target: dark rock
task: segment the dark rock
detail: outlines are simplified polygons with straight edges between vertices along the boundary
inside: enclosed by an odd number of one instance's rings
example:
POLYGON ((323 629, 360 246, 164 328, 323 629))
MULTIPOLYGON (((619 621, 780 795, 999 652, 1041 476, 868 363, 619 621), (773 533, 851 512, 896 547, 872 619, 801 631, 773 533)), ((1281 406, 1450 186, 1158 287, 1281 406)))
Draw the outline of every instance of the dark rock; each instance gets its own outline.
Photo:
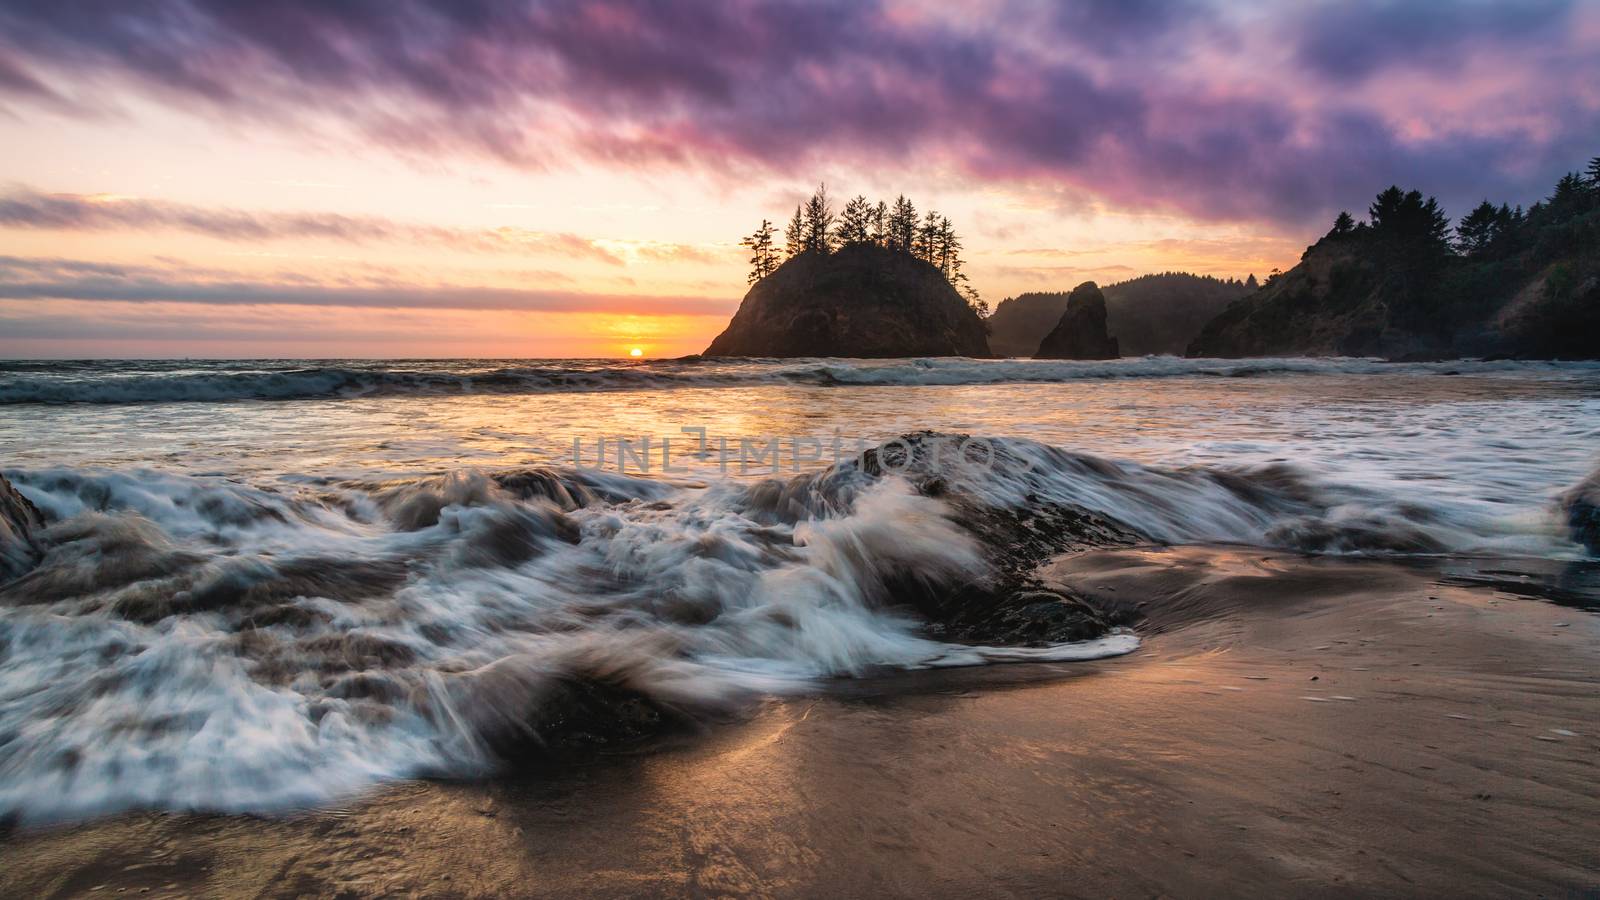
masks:
POLYGON ((1085 282, 1074 289, 1069 296, 1065 312, 1053 330, 1043 338, 1036 358, 1089 360, 1114 359, 1120 355, 1117 340, 1107 334, 1107 313, 1105 297, 1094 282, 1085 282))
POLYGON ((1600 469, 1587 479, 1566 493, 1561 500, 1573 539, 1584 545, 1593 554, 1600 555, 1600 469))
POLYGON ((705 352, 705 356, 812 357, 846 357, 877 358, 928 356, 990 356, 984 323, 936 267, 906 254, 868 245, 852 245, 830 254, 811 252, 792 258, 750 289, 728 327, 705 352))
MULTIPOLYGON (((1037 646, 1096 638, 1133 617, 1124 611, 1105 612, 1062 590, 1050 590, 1036 577, 1040 566, 1055 555, 1072 550, 1127 545, 1143 539, 1129 528, 1081 508, 1050 502, 1030 493, 1027 504, 995 504, 970 491, 971 477, 962 476, 958 461, 968 435, 925 431, 905 435, 820 473, 795 477, 768 490, 751 490, 752 512, 758 516, 794 516, 846 509, 860 488, 889 471, 901 474, 923 496, 936 497, 950 508, 952 520, 978 540, 988 564, 984 578, 962 583, 931 583, 914 572, 899 572, 885 578, 885 603, 911 611, 923 620, 926 633, 937 640, 975 644, 1037 646)), ((994 478, 1030 479, 1029 463, 1000 445, 977 454, 994 478)))
MULTIPOLYGON (((1138 277, 1102 288, 1107 308, 1107 330, 1117 338, 1119 353, 1128 356, 1159 355, 1182 355, 1204 326, 1227 306, 1251 290, 1242 283, 1186 273, 1161 273, 1138 277)), ((988 319, 990 350, 998 357, 1028 357, 1036 355, 1042 338, 1054 328, 1066 310, 1069 292, 1030 292, 1002 300, 988 319)))
POLYGON ((10 581, 28 572, 38 561, 41 555, 36 536, 45 525, 40 511, 6 479, 0 474, 0 582, 10 581))

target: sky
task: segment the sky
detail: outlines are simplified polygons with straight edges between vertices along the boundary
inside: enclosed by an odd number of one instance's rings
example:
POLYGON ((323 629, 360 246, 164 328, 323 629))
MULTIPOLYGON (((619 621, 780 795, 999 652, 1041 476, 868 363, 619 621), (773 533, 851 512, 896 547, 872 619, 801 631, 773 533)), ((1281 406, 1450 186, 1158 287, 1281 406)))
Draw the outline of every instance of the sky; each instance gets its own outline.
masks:
POLYGON ((954 221, 974 286, 988 299, 1174 269, 1234 278, 1289 267, 1342 208, 1358 213, 1390 182, 1436 195, 1455 216, 1482 199, 1529 204, 1600 150, 1600 0, 1477 2, 1131 0, 1092 2, 877 0, 790 2, 395 0, 204 2, 198 0, 0 0, 0 357, 535 357, 676 356, 700 351, 724 326, 747 288, 742 238, 766 218, 779 226, 819 182, 835 197, 908 198, 954 221))

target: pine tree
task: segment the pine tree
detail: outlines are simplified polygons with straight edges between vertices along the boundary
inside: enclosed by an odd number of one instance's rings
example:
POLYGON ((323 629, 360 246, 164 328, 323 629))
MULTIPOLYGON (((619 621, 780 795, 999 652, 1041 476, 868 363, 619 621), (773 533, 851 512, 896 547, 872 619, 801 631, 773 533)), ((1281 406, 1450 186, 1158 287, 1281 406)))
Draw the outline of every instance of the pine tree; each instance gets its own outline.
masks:
POLYGON ((1586 169, 1586 173, 1590 188, 1596 190, 1600 190, 1600 155, 1591 159, 1586 169))
POLYGON ((835 218, 824 184, 820 186, 804 206, 802 250, 809 252, 829 253, 832 249, 832 231, 835 218))
POLYGON ((946 217, 941 216, 938 227, 935 264, 947 278, 953 280, 953 274, 959 271, 960 264, 959 255, 961 244, 953 229, 951 221, 946 217))
POLYGON ((749 283, 754 284, 772 273, 778 265, 777 252, 773 240, 775 230, 769 220, 763 219, 761 226, 753 233, 742 240, 741 245, 750 249, 752 253, 750 261, 752 267, 748 279, 749 283))
POLYGON ((805 218, 800 207, 795 207, 795 218, 789 219, 789 227, 784 228, 784 252, 792 260, 805 250, 805 218))
POLYGON ((1415 261, 1450 253, 1450 221, 1434 197, 1425 198, 1419 191, 1402 192, 1397 186, 1392 186, 1379 194, 1369 208, 1374 232, 1382 238, 1392 251, 1415 261))
POLYGON ((872 224, 873 208, 864 196, 858 195, 847 203, 840 215, 835 235, 840 246, 848 246, 854 244, 865 244, 872 241, 872 224))
POLYGON ((872 223, 871 238, 874 243, 881 246, 887 246, 888 209, 886 203, 880 200, 872 210, 872 223))
POLYGON ((937 266, 937 258, 939 250, 940 228, 940 217, 936 211, 929 210, 916 230, 912 243, 913 255, 937 266))
POLYGON ((1558 220, 1567 218, 1583 211, 1587 205, 1589 195, 1588 186, 1583 176, 1575 172, 1565 175, 1559 180, 1548 204, 1552 213, 1558 220))
POLYGON ((913 254, 918 220, 915 206, 902 194, 897 199, 889 215, 886 233, 886 246, 890 249, 913 254))
POLYGON ((1353 219, 1347 211, 1341 211, 1336 218, 1333 228, 1329 233, 1330 236, 1338 237, 1350 234, 1354 229, 1355 224, 1353 219))
POLYGON ((1369 217, 1372 227, 1379 229, 1383 228, 1386 223, 1393 223, 1398 218, 1400 209, 1404 204, 1406 194, 1396 185, 1392 185, 1380 193, 1369 207, 1369 217))
POLYGON ((1497 209, 1488 200, 1484 201, 1467 215, 1462 218, 1456 230, 1457 235, 1456 248, 1464 255, 1471 257, 1482 255, 1497 241, 1501 224, 1504 207, 1497 209))
POLYGON ((1259 289, 1259 284, 1255 275, 1251 272, 1245 282, 1244 287, 1249 291, 1254 291, 1259 289))

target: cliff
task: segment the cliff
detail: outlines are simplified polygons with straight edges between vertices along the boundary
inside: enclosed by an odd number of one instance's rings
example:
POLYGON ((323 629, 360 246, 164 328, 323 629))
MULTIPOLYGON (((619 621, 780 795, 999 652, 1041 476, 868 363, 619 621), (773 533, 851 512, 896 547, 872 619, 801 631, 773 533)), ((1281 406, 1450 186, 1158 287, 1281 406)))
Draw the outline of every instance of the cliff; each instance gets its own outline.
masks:
POLYGON ((1600 187, 1572 178, 1565 180, 1554 197, 1523 212, 1483 205, 1456 230, 1456 246, 1447 245, 1448 223, 1429 200, 1422 226, 1403 221, 1399 225, 1343 223, 1306 250, 1298 264, 1230 306, 1207 324, 1188 349, 1189 356, 1219 357, 1337 355, 1414 359, 1496 356, 1537 359, 1600 359, 1600 224, 1600 187), (1480 237, 1473 241, 1470 220, 1481 223, 1480 237))
POLYGON ((927 356, 990 356, 984 323, 935 266, 909 255, 872 245, 850 245, 831 253, 807 252, 790 259, 750 289, 728 327, 705 351, 706 356, 804 357, 821 356, 877 358, 927 356))

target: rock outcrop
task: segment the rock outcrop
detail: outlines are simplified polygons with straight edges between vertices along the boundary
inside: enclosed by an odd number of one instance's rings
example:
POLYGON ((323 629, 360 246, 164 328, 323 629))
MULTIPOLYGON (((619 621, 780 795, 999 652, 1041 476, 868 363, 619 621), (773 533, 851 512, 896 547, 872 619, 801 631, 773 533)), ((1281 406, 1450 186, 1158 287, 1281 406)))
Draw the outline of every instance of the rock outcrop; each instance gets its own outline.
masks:
POLYGON ((1094 282, 1086 282, 1076 287, 1068 297, 1066 310, 1053 330, 1043 338, 1035 358, 1087 360, 1115 359, 1120 355, 1116 338, 1107 334, 1107 313, 1105 297, 1094 282))
POLYGON ((1573 539, 1585 546, 1590 553, 1600 555, 1600 469, 1586 480, 1566 493, 1561 500, 1573 539))
POLYGON ((30 570, 38 561, 40 554, 34 535, 45 525, 38 509, 19 492, 4 476, 0 474, 0 583, 15 579, 30 570))
POLYGON ((935 266, 907 254, 869 245, 851 245, 829 254, 810 252, 792 258, 750 289, 729 325, 705 351, 705 356, 886 358, 924 356, 990 356, 984 323, 935 266))
MULTIPOLYGON (((1101 288, 1107 306, 1107 330, 1117 338, 1119 352, 1126 356, 1161 355, 1182 355, 1204 326, 1234 301, 1249 293, 1243 282, 1179 272, 1168 272, 1141 276, 1101 288)), ((988 319, 990 350, 999 357, 1030 357, 1036 354, 1043 337, 1051 331, 1067 309, 1068 292, 1029 292, 1002 300, 988 319)))

